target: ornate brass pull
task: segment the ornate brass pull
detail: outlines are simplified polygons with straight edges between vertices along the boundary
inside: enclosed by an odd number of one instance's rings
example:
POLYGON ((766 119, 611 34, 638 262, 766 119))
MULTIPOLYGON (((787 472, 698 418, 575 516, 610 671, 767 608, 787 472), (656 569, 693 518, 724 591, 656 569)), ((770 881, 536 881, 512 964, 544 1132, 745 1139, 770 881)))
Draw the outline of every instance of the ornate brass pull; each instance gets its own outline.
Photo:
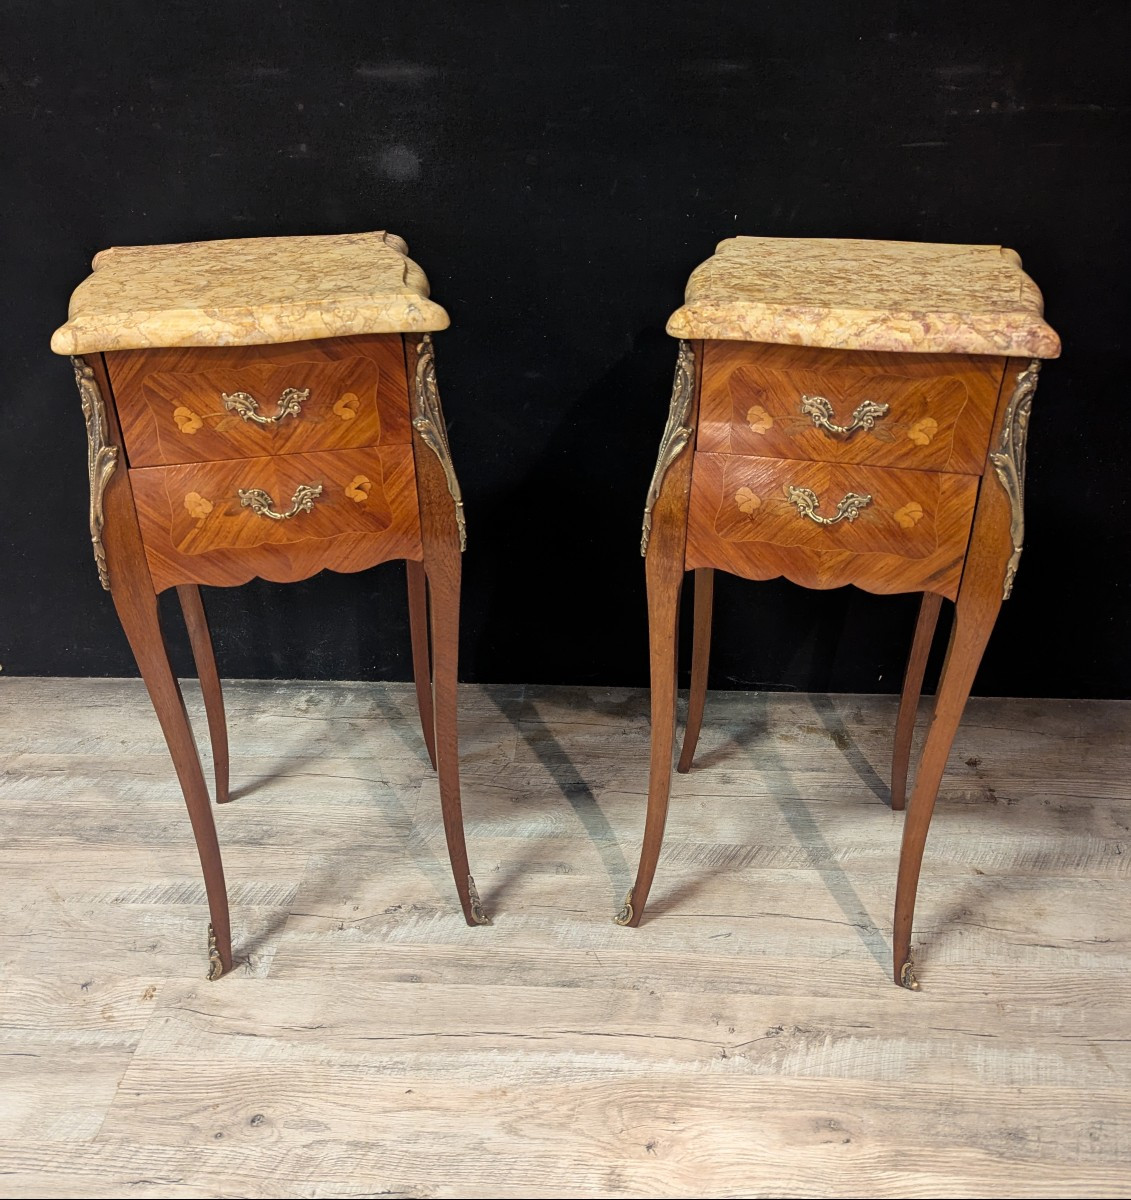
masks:
POLYGON ((263 426, 276 425, 288 416, 296 417, 300 414, 302 403, 309 399, 310 389, 287 388, 281 393, 277 413, 273 416, 265 416, 259 413, 257 401, 247 392, 221 393, 221 398, 226 409, 235 413, 244 420, 263 426))
POLYGON ((289 511, 281 513, 274 510, 272 497, 266 492, 258 488, 238 490, 238 494, 242 507, 249 507, 257 514, 276 521, 288 520, 303 512, 309 512, 313 509, 315 501, 323 492, 323 484, 303 484, 298 486, 292 498, 292 505, 289 511))
POLYGON ((877 420, 882 419, 889 411, 890 405, 867 400, 863 402, 854 410, 849 424, 843 426, 833 423, 834 410, 829 400, 823 396, 803 394, 801 398, 800 410, 802 414, 810 417, 814 425, 830 434, 838 436, 848 436, 859 430, 872 430, 877 420))
POLYGON ((821 516, 818 511, 821 501, 811 489, 789 485, 786 490, 788 501, 796 507, 801 515, 820 525, 831 526, 843 520, 855 521, 861 511, 872 503, 871 495, 848 492, 838 504, 835 515, 831 517, 821 516))

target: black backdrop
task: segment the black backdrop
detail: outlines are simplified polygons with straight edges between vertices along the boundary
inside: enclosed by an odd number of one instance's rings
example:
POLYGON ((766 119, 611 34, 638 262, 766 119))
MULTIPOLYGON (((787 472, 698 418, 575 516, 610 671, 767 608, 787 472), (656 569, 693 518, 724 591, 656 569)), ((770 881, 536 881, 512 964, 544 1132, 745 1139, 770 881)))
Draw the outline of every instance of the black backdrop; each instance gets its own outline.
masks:
MULTIPOLYGON (((8 674, 131 674, 133 662, 94 574, 86 528, 85 444, 70 369, 46 345, 94 251, 108 245, 387 228, 404 236, 453 322, 437 340, 440 381, 468 511, 461 674, 472 681, 646 682, 645 602, 638 540, 642 503, 666 411, 675 346, 662 330, 690 270, 732 233, 1002 243, 1019 249, 1066 349, 1043 373, 1030 441, 1028 539, 1013 599, 1006 605, 976 688, 986 694, 1106 696, 1131 695, 1127 473, 1131 428, 1126 377, 1130 5, 1020 3, 575 0, 569 3, 464 2, 10 2, 2 4, 4 252, 0 481, 0 661, 8 674)), ((721 580, 712 685, 879 691, 896 688, 913 621, 913 599, 721 580)), ((240 677, 408 678, 403 567, 390 564, 364 574, 206 592, 223 673, 240 677)))

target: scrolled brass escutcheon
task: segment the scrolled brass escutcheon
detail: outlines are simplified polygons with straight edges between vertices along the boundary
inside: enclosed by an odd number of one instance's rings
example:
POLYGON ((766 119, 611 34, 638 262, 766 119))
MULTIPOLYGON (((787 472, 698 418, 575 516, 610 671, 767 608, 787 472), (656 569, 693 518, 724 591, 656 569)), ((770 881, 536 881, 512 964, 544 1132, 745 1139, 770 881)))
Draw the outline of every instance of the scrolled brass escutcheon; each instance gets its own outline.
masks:
POLYGON ((800 410, 803 415, 810 417, 814 425, 832 435, 846 437, 860 430, 872 430, 876 422, 888 414, 890 405, 867 400, 858 405, 852 414, 850 422, 846 425, 837 425, 832 420, 834 413, 833 407, 829 400, 823 396, 803 394, 801 398, 800 410))
POLYGON ((434 351, 430 334, 424 334, 416 349, 415 385, 411 397, 413 428, 438 460, 444 473, 448 489, 455 507, 455 516, 461 553, 466 549, 466 524, 462 495, 452 460, 437 384, 434 351))
POLYGON ((227 410, 235 413, 244 420, 263 426, 276 425, 288 416, 298 417, 303 403, 309 399, 310 389, 286 388, 281 394, 276 414, 272 416, 265 416, 260 413, 258 402, 248 392, 221 393, 221 398, 227 410))
POLYGON ((274 501, 268 493, 259 488, 239 489, 238 494, 242 507, 249 507, 257 514, 276 521, 288 520, 301 513, 310 512, 323 490, 323 484, 300 484, 293 495, 291 509, 286 512, 279 512, 274 509, 274 501))
POLYGON ((108 483, 118 464, 119 448, 107 442, 108 433, 106 409, 93 368, 81 357, 75 356, 71 360, 80 396, 88 440, 88 470, 90 494, 89 511, 89 527, 92 547, 100 582, 105 590, 110 591, 110 580, 102 537, 104 521, 103 496, 108 483))
POLYGON ((680 340, 679 348, 667 421, 664 428, 654 471, 646 497, 642 529, 641 555, 646 557, 651 535, 653 515, 667 472, 688 447, 694 431, 690 421, 695 389, 695 355, 691 342, 680 340))
POLYGON ((1017 375, 1014 388, 1003 420, 998 449, 989 456, 997 478, 1009 497, 1011 508, 1010 532, 1012 552, 1007 564, 1003 585, 1003 599, 1009 599, 1023 547, 1025 526, 1024 517, 1024 497, 1027 435, 1033 397, 1036 389, 1041 365, 1040 360, 1032 359, 1026 370, 1017 375))
POLYGON ((862 510, 872 503, 872 495, 848 492, 837 505, 836 513, 830 517, 821 516, 819 510, 821 502, 818 496, 810 489, 788 484, 786 491, 788 501, 795 506, 801 515, 820 525, 830 526, 845 520, 851 522, 856 520, 862 510))

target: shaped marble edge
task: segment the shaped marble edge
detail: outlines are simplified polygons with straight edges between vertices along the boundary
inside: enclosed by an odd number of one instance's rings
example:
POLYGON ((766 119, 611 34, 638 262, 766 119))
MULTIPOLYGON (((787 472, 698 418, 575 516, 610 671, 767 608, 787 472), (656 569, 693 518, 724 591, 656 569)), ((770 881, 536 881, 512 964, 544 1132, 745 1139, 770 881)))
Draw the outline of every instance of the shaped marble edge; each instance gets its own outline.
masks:
MULTIPOLYGON (((769 262, 768 291, 777 283, 779 296, 759 300, 755 291, 760 282, 749 256, 756 248, 752 243, 778 243, 786 256, 790 239, 729 239, 719 243, 715 255, 693 270, 687 285, 686 302, 668 319, 667 332, 678 339, 731 340, 885 352, 985 354, 1049 359, 1058 357, 1062 348, 1056 332, 1043 320, 1043 299, 1037 285, 1021 268, 1020 255, 1006 247, 953 247, 956 254, 963 250, 995 250, 1012 269, 1018 292, 1009 307, 970 307, 965 310, 844 305, 783 298, 782 283, 788 288, 789 261, 769 262)), ((867 273, 867 247, 876 246, 886 253, 898 253, 900 248, 946 251, 947 247, 920 243, 873 243, 845 240, 843 268, 867 273)), ((797 239, 799 247, 833 243, 836 239, 797 239)))
MULTIPOLYGON (((52 335, 51 350, 62 355, 157 347, 262 345, 366 334, 435 332, 449 327, 447 311, 428 298, 429 283, 422 269, 407 256, 407 244, 397 235, 381 231, 367 234, 326 236, 326 241, 357 247, 357 264, 350 264, 351 286, 316 299, 242 303, 234 286, 230 303, 152 307, 124 303, 118 312, 101 295, 99 272, 136 270, 139 277, 150 273, 159 282, 162 272, 175 266, 177 251, 205 247, 230 248, 238 242, 273 244, 264 251, 286 242, 317 243, 321 238, 232 239, 210 243, 187 243, 156 247, 114 247, 98 252, 92 263, 93 273, 72 293, 69 320, 52 335), (372 290, 362 290, 353 283, 352 274, 370 269, 366 256, 373 258, 372 271, 377 281, 372 290), (371 252, 375 245, 396 254, 377 261, 371 252), (167 260, 160 260, 154 251, 168 251, 167 260), (381 274, 395 277, 382 285, 381 274)), ((210 272, 207 264, 193 263, 192 269, 205 277, 210 272)), ((272 270, 283 269, 278 261, 269 264, 272 270)))

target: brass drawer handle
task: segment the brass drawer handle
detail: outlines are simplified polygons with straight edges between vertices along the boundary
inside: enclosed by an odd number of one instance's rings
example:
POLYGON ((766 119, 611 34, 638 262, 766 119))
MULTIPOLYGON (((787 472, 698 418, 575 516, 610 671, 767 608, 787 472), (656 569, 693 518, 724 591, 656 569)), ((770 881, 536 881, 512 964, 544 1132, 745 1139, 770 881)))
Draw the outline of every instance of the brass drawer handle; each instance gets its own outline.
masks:
POLYGON ((266 492, 258 488, 238 490, 238 494, 242 507, 249 507, 257 514, 276 521, 288 520, 303 512, 309 512, 313 509, 315 501, 323 492, 323 484, 300 484, 292 497, 292 506, 289 511, 281 513, 274 510, 272 497, 266 492))
POLYGON ((823 396, 803 394, 801 398, 800 410, 802 414, 810 417, 815 427, 823 429, 830 434, 838 436, 848 436, 859 430, 872 430, 876 422, 888 414, 890 405, 867 400, 863 402, 854 410, 849 424, 843 426, 833 423, 834 410, 829 400, 823 396))
POLYGON ((801 515, 820 525, 831 526, 843 520, 851 522, 856 520, 862 510, 872 503, 872 495, 848 492, 838 504, 835 515, 831 517, 821 516, 818 511, 821 501, 811 489, 789 485, 786 490, 788 501, 796 507, 801 515))
POLYGON ((258 412, 258 403, 248 392, 221 393, 221 398, 226 409, 235 413, 244 420, 263 426, 279 424, 286 416, 298 417, 301 411, 302 403, 309 399, 310 389, 287 388, 281 393, 277 413, 273 416, 264 416, 258 412))

